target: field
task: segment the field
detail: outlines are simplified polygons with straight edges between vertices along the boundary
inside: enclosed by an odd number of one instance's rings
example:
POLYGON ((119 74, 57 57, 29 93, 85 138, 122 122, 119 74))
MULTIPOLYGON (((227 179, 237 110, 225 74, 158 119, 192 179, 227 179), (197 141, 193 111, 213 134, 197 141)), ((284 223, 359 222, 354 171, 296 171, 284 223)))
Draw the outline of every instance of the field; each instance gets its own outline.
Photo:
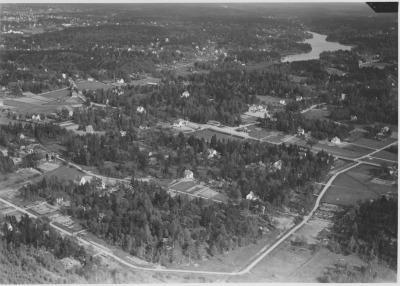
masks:
POLYGON ((324 202, 344 206, 356 204, 359 201, 374 199, 378 198, 384 194, 395 193, 397 194, 397 185, 388 185, 384 184, 380 181, 375 180, 372 173, 376 167, 365 165, 361 165, 352 169, 345 173, 339 175, 328 190, 322 200, 324 202))
MULTIPOLYGON (((281 282, 292 282, 313 283, 318 282, 317 278, 322 276, 325 268, 331 266, 336 263, 340 263, 345 260, 350 266, 359 266, 364 264, 361 259, 354 255, 343 255, 334 253, 325 248, 315 251, 310 250, 307 246, 293 246, 289 242, 285 242, 275 250, 266 258, 261 261, 249 274, 232 277, 223 282, 249 283, 252 282, 268 282, 272 283, 281 282)), ((396 273, 390 269, 379 266, 376 281, 383 282, 396 282, 396 273)))
POLYGON ((62 165, 58 168, 49 172, 44 175, 46 177, 56 176, 57 177, 60 179, 70 180, 74 180, 79 178, 83 176, 84 174, 74 168, 62 165))
POLYGON ((262 103, 267 104, 271 104, 276 105, 274 104, 279 104, 279 102, 281 99, 281 98, 268 95, 257 95, 257 97, 260 101, 262 103))
POLYGON ((396 139, 390 138, 385 139, 387 140, 382 140, 382 141, 366 138, 360 138, 356 140, 351 142, 353 144, 370 148, 378 149, 383 147, 391 143, 396 141, 396 139))
POLYGON ((184 179, 173 183, 169 186, 169 190, 173 192, 177 192, 186 193, 190 195, 195 196, 201 197, 207 199, 211 199, 221 201, 227 201, 227 197, 223 194, 219 193, 216 191, 208 187, 203 184, 193 180, 186 180, 184 179))
POLYGON ((243 140, 243 138, 233 135, 231 135, 215 131, 208 129, 204 129, 202 130, 196 131, 192 133, 195 137, 202 138, 203 138, 207 141, 210 141, 213 135, 216 135, 217 139, 220 140, 243 140))
POLYGON ((93 81, 81 80, 83 81, 76 82, 76 84, 79 90, 83 90, 84 89, 88 90, 107 89, 111 88, 113 86, 97 81, 93 81))
POLYGON ((308 119, 324 119, 329 116, 330 112, 328 110, 320 109, 312 109, 302 114, 308 119))
POLYGON ((71 98, 69 95, 69 90, 65 89, 54 90, 37 95, 29 93, 26 93, 26 96, 15 98, 9 98, 4 100, 5 105, 13 107, 19 114, 34 113, 50 113, 55 112, 63 105, 70 105, 81 104, 81 100, 77 98, 71 98))

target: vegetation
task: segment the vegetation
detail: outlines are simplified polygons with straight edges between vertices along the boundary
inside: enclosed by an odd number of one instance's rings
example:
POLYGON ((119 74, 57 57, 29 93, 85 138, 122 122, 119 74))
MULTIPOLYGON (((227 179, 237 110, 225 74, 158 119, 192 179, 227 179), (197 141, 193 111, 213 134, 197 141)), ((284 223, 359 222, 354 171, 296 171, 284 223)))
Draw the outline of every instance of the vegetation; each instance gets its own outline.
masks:
POLYGON ((357 206, 352 207, 338 217, 335 221, 333 228, 332 248, 338 248, 345 253, 356 253, 366 260, 372 260, 376 258, 388 264, 391 268, 396 269, 397 265, 397 220, 398 216, 397 205, 397 199, 388 199, 384 197, 377 200, 365 202, 357 206))

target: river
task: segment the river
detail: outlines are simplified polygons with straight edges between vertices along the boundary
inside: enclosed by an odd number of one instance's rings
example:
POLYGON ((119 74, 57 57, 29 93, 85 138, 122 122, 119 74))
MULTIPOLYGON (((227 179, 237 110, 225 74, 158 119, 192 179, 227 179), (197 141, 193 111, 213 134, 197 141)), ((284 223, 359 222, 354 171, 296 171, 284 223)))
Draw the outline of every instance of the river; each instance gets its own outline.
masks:
POLYGON ((325 51, 349 50, 351 50, 352 46, 343 45, 339 43, 335 42, 330 42, 326 41, 327 36, 320 34, 308 31, 310 33, 314 36, 310 39, 306 39, 303 43, 307 43, 311 45, 312 49, 310 52, 291 55, 282 58, 282 62, 287 62, 302 61, 319 59, 320 54, 325 51))

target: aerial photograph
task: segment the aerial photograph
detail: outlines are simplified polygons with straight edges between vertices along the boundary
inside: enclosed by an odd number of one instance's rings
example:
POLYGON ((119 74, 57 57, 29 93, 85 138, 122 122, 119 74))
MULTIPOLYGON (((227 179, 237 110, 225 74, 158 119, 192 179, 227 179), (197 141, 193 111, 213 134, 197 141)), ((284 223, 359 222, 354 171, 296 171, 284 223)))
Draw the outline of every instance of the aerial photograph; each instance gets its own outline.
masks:
POLYGON ((398 2, 311 3, 303 2, 199 2, 177 3, 0 3, 0 284, 53 284, 278 283, 397 283, 398 188, 398 2))

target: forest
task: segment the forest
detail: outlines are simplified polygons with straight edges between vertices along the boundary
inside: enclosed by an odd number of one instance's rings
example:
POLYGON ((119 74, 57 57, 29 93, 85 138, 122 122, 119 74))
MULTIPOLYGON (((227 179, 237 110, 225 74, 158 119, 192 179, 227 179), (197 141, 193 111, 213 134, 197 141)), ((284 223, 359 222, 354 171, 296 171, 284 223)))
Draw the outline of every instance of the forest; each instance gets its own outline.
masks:
POLYGON ((397 199, 382 197, 376 200, 364 202, 350 208, 343 213, 338 215, 335 220, 332 230, 332 237, 330 247, 334 250, 338 250, 346 254, 351 253, 355 253, 367 261, 377 259, 386 263, 393 269, 397 269, 397 241, 398 219, 398 211, 397 209, 398 203, 397 199))
MULTIPOLYGON (((67 214, 71 215, 81 221, 82 226, 112 244, 117 245, 132 254, 150 261, 164 264, 186 262, 190 260, 204 259, 255 242, 261 235, 259 229, 262 222, 254 216, 242 216, 241 209, 248 208, 248 204, 238 205, 210 204, 201 199, 190 200, 182 196, 170 197, 167 192, 156 185, 134 181, 131 188, 120 187, 118 191, 109 194, 105 194, 99 191, 95 184, 87 184, 80 186, 59 181, 54 178, 50 180, 44 179, 36 184, 27 186, 21 190, 21 195, 28 196, 39 192, 40 196, 52 196, 52 189, 60 190, 71 202, 71 207, 66 210, 67 214)), ((263 217, 268 221, 268 215, 263 217)))

